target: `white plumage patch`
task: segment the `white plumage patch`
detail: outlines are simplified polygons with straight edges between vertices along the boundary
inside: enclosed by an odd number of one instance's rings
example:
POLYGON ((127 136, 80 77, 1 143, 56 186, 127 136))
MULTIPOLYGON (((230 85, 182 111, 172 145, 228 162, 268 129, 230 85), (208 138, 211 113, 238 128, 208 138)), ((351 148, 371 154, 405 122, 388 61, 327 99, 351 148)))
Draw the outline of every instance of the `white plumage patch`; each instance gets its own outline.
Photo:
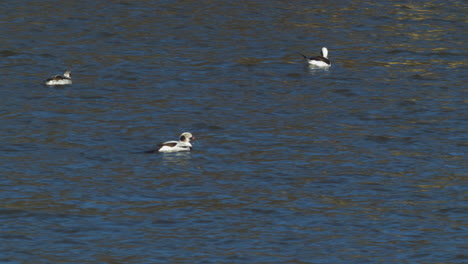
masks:
POLYGON ((317 60, 310 60, 308 61, 309 65, 322 68, 329 67, 332 65, 330 64, 329 64, 323 61, 317 60))
POLYGON ((46 85, 65 85, 72 84, 72 80, 70 79, 55 79, 57 78, 53 79, 51 78, 46 81, 46 85))
POLYGON ((159 148, 158 152, 178 152, 191 151, 192 148, 190 143, 181 144, 179 143, 174 146, 167 145, 163 145, 159 148))

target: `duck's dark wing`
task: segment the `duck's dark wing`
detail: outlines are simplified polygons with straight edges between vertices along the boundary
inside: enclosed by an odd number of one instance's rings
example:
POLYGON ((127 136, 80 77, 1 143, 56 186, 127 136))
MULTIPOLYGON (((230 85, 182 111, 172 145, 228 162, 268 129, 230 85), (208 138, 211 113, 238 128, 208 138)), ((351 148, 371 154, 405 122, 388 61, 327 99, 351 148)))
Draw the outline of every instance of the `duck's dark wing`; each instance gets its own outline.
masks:
POLYGON ((317 57, 312 57, 308 59, 311 60, 322 61, 328 64, 330 64, 330 61, 326 58, 322 56, 315 56, 317 57))
POLYGON ((164 147, 162 146, 174 147, 178 144, 177 143, 176 141, 168 141, 170 142, 166 142, 159 144, 158 145, 159 148, 164 147))
MULTIPOLYGON (((156 149, 149 150, 142 152, 145 153, 155 153, 159 151, 162 147, 166 146, 171 147, 175 147, 177 144, 177 142, 175 141, 171 142, 167 142, 159 144, 158 145, 156 149)), ((191 151, 191 147, 185 146, 181 146, 181 148, 190 148, 191 151)))
POLYGON ((62 80, 67 80, 71 79, 64 76, 58 75, 56 75, 51 77, 47 79, 46 80, 46 81, 50 81, 55 80, 55 81, 62 80))
POLYGON ((165 146, 173 148, 174 147, 177 145, 177 142, 165 142, 161 144, 158 144, 159 149, 160 148, 165 146))
POLYGON ((57 80, 56 77, 57 79, 58 75, 53 76, 51 77, 46 79, 45 81, 48 81, 57 80))

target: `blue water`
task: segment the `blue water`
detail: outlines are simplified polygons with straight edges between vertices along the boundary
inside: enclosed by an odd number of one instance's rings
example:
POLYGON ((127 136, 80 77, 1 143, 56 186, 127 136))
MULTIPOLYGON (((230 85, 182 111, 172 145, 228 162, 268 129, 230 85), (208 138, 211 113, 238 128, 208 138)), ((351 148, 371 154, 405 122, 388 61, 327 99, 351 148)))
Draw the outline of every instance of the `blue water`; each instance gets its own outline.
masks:
POLYGON ((1 67, 0 150, 0 263, 360 263, 467 263, 466 192, 467 94, 466 3, 462 1, 360 2, 338 1, 264 1, 231 2, 225 1, 25 1, 0 2, 1 67), (160 142, 175 139, 184 131, 191 131, 197 139, 192 153, 146 154, 160 142), (310 69, 296 52, 319 56, 321 46, 328 47, 332 67, 328 70, 310 69), (71 68, 74 85, 62 87, 45 87, 42 80, 71 68))

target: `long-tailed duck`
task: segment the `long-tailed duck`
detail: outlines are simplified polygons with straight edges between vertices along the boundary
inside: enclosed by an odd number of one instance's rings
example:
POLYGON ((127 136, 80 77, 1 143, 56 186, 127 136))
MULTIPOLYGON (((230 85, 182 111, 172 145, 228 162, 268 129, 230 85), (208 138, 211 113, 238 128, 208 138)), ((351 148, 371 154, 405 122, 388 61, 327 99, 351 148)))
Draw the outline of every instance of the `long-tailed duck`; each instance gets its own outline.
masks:
POLYGON ((67 85, 72 84, 71 73, 72 72, 68 70, 62 75, 56 75, 52 77, 45 80, 45 84, 48 85, 52 86, 55 85, 67 85))
POLYGON ((321 56, 308 57, 305 55, 301 53, 298 54, 302 55, 305 58, 310 66, 312 66, 322 68, 327 68, 331 66, 331 63, 329 59, 328 58, 328 50, 326 47, 322 47, 321 54, 321 56))
POLYGON ((195 140, 195 137, 189 132, 185 132, 180 135, 179 140, 180 141, 168 141, 158 145, 158 147, 157 151, 160 152, 177 152, 190 151, 192 150, 192 146, 190 142, 191 141, 195 140))

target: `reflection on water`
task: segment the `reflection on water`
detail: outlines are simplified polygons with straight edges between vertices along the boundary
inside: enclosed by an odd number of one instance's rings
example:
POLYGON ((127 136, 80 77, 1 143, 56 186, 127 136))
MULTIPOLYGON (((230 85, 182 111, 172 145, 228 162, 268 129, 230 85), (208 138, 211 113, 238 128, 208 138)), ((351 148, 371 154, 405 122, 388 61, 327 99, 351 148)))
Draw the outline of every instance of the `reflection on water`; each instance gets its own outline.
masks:
POLYGON ((464 191, 466 132, 465 14, 463 1, 390 4, 386 1, 360 2, 235 2, 157 1, 71 1, 42 3, 27 1, 3 1, 0 32, 4 37, 0 51, 2 69, 0 95, 4 102, 0 111, 1 126, 0 226, 0 262, 15 263, 158 263, 465 263, 464 240, 459 238, 466 218, 462 205, 464 191), (192 131, 199 139, 190 153, 143 153, 148 143, 179 131, 192 131), (331 69, 311 68, 295 51, 313 55, 324 46, 330 48, 331 69), (66 87, 43 87, 43 79, 72 66, 73 85, 66 87))
POLYGON ((334 66, 332 66, 328 68, 323 68, 312 65, 306 65, 306 67, 305 67, 308 72, 313 75, 319 74, 323 74, 325 76, 329 75, 330 68, 332 67, 334 66))
POLYGON ((184 167, 190 165, 192 160, 192 153, 190 152, 179 152, 175 153, 157 153, 162 156, 162 164, 166 166, 175 166, 179 167, 180 166, 184 167))

